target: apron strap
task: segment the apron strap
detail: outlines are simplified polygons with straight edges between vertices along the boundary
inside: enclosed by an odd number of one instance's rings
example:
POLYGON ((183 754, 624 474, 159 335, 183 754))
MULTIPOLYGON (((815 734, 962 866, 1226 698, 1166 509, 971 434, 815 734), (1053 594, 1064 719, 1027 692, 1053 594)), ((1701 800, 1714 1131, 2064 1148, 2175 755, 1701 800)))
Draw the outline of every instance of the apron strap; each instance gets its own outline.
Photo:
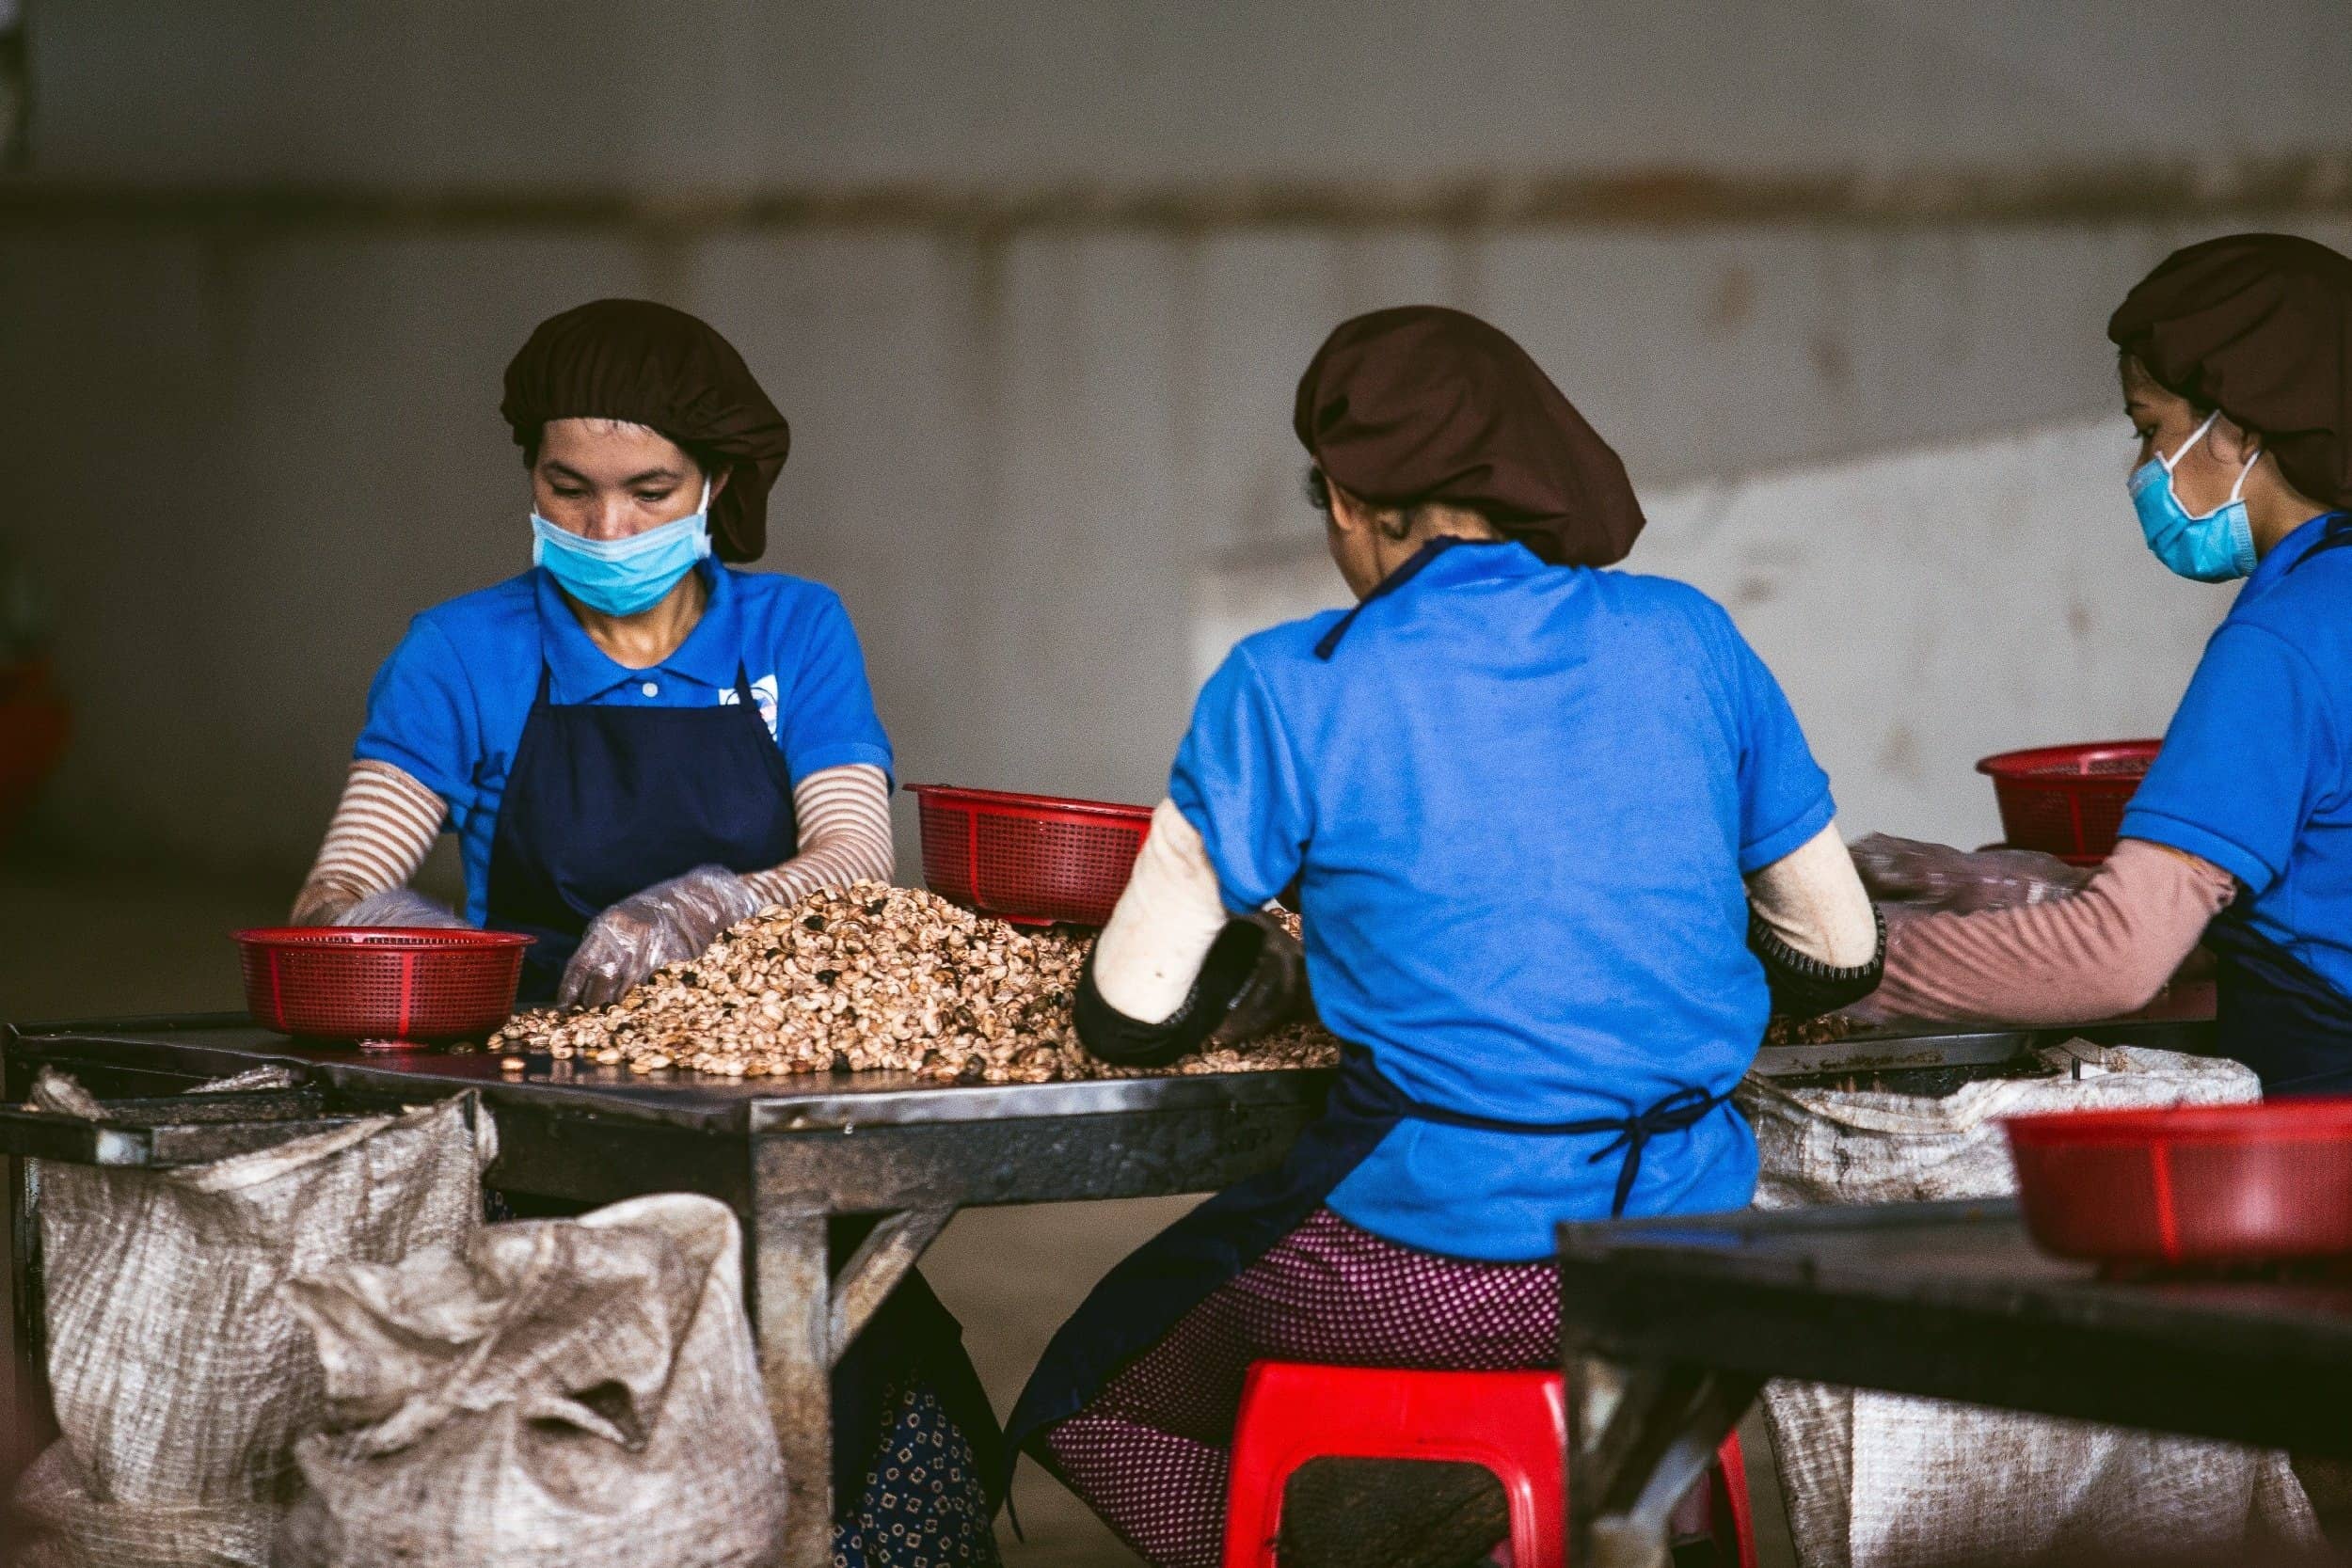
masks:
POLYGON ((1623 1156, 1613 1199, 1612 1218, 1622 1216, 1638 1176, 1646 1145, 1658 1136, 1692 1128, 1730 1098, 1693 1085, 1676 1091, 1629 1117, 1593 1117, 1563 1123, 1531 1124, 1487 1117, 1413 1101, 1404 1114, 1413 1119, 1467 1129, 1540 1136, 1572 1136, 1613 1132, 1615 1137, 1590 1157, 1589 1163, 1598 1164, 1622 1150, 1623 1156))
POLYGON ((533 704, 533 707, 544 707, 549 705, 551 688, 551 668, 543 657, 540 665, 533 704))
POLYGON ((734 684, 739 704, 750 708, 756 714, 757 705, 744 666, 739 660, 734 684))

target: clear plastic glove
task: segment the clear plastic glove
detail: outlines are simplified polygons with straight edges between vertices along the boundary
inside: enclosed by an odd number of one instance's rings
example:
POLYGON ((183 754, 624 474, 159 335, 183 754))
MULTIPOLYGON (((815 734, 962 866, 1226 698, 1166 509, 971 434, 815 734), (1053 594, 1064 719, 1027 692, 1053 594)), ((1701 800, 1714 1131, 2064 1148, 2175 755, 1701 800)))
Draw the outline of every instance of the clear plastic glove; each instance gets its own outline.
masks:
POLYGON ((443 904, 405 887, 366 895, 334 917, 330 924, 340 927, 366 927, 470 929, 469 924, 443 904))
POLYGON ((1310 1001, 1301 942, 1277 917, 1263 911, 1236 918, 1260 927, 1264 934, 1249 974, 1209 1037, 1212 1044, 1237 1046, 1293 1021, 1307 1012, 1310 1001))
POLYGON ((1874 833, 1851 846, 1851 858, 1872 900, 1883 905, 1904 905, 1933 912, 1973 912, 2042 903, 2071 895, 2089 882, 2092 869, 2074 866, 2053 856, 2035 851, 2007 848, 1974 851, 1874 833))
POLYGON ((590 923, 560 982, 558 1000, 564 1006, 596 1006, 610 1004, 661 966, 698 956, 728 927, 755 913, 767 902, 739 877, 721 865, 707 865, 642 890, 607 909, 590 923))

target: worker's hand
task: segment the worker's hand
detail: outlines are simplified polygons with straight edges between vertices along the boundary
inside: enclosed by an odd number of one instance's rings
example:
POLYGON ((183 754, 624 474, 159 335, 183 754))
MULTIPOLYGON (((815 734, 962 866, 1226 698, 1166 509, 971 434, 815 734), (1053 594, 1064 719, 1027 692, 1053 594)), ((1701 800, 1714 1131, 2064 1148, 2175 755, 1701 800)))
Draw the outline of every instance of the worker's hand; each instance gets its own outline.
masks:
POLYGON ((564 1006, 596 1006, 609 1004, 661 967, 698 956, 728 927, 755 913, 767 902, 741 879, 723 866, 707 865, 647 888, 610 907, 590 923, 562 979, 557 999, 564 1006))
POLYGON ((1264 934, 1250 974, 1209 1037, 1212 1044, 1233 1045, 1250 1040, 1306 1014, 1310 1003, 1301 943, 1271 915, 1262 911, 1236 918, 1258 927, 1264 934))
POLYGON ((2092 872, 2037 851, 2005 848, 1969 852, 1947 846, 1872 833, 1851 847, 1851 858, 1871 898, 1883 906, 1904 905, 1937 912, 1971 912, 2035 904, 2071 895, 2086 885, 2092 872))
POLYGON ((442 904, 408 888, 399 888, 364 896, 335 916, 329 924, 340 927, 365 927, 469 929, 469 924, 442 904))

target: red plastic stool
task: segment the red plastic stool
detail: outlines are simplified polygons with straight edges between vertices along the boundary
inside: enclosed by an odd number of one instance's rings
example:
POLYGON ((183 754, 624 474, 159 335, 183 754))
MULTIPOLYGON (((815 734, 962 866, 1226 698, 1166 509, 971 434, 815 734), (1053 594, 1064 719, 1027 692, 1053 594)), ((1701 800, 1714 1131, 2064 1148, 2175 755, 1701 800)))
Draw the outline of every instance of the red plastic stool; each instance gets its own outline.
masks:
MULTIPOLYGON (((1506 1497, 1514 1568, 1565 1568, 1565 1388, 1559 1373, 1422 1371, 1260 1362, 1248 1374, 1236 1423, 1230 1478, 1224 1568, 1275 1568, 1284 1491, 1291 1476, 1311 1459, 1330 1457, 1477 1464, 1498 1477, 1506 1497)), ((1710 1485, 1716 1544, 1742 1568, 1756 1567, 1743 1461, 1736 1434, 1724 1439, 1710 1485)))

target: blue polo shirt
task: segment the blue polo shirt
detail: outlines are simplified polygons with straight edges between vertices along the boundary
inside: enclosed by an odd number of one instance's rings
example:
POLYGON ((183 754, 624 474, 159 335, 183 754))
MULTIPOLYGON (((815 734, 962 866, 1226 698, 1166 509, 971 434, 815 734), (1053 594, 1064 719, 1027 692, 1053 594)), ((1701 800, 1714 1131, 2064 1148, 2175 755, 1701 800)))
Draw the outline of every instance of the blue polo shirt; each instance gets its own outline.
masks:
MULTIPOLYGON (((1517 543, 1449 548, 1402 587, 1363 604, 1327 660, 1316 653, 1340 612, 1276 627, 1241 642, 1203 690, 1173 770, 1171 799, 1201 832, 1229 910, 1245 911, 1301 881, 1309 976, 1322 1019, 1416 1100, 1490 1118, 1537 1124, 1629 1116, 1690 1086, 1727 1092, 1753 1060, 1769 1015, 1767 982, 1748 946, 1744 877, 1808 842, 1832 820, 1832 796, 1779 687, 1717 604, 1681 583, 1612 572, 1548 566, 1517 543)), ((1343 1217, 1390 1240, 1443 1254, 1502 1261, 1549 1256, 1554 1222, 1607 1216, 1619 1167, 1603 1136, 1535 1136, 1406 1121, 1327 1200, 1343 1217)), ((1627 1212, 1637 1214, 1735 1209, 1751 1201, 1757 1157, 1747 1125, 1728 1105, 1649 1145, 1627 1212)))
POLYGON ((2152 768, 2123 816, 2121 833, 2182 849, 2224 869, 2244 885, 2252 927, 2348 995, 2352 995, 2352 547, 2319 548, 2334 531, 2352 530, 2352 516, 2334 513, 2304 524, 2262 559, 2210 641, 2152 768))
POLYGON ((373 680, 355 756, 397 766, 438 793, 451 808, 450 830, 458 834, 468 888, 467 918, 485 921, 490 848, 506 779, 545 665, 553 704, 687 707, 737 704, 739 670, 785 753, 793 784, 818 770, 855 763, 892 768, 892 748, 875 712, 861 649, 839 596, 823 585, 779 574, 745 572, 706 562, 709 598, 704 615, 679 647, 657 667, 634 671, 613 661, 590 639, 547 572, 540 567, 421 613, 373 680))

